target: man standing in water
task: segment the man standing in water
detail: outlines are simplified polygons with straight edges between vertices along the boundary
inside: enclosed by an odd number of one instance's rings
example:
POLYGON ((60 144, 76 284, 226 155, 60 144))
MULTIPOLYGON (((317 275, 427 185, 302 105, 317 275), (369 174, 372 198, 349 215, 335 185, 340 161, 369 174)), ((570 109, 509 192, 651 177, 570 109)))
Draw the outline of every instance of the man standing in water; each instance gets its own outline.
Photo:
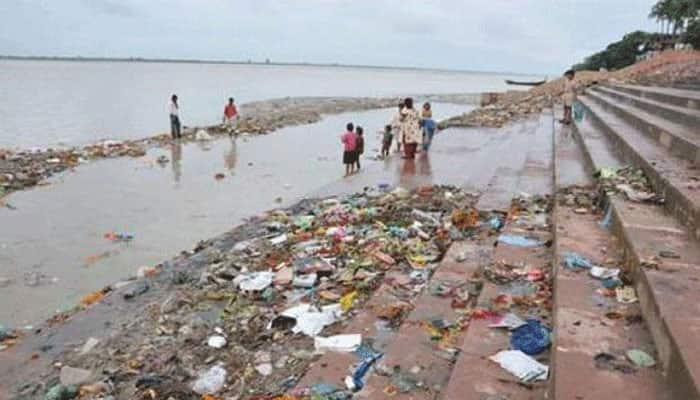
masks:
POLYGON ((234 99, 229 97, 227 104, 224 109, 224 114, 223 121, 225 126, 230 134, 234 127, 234 122, 238 116, 238 112, 236 107, 234 103, 234 99))
POLYGON ((174 94, 171 97, 171 101, 169 107, 169 111, 171 127, 171 135, 173 140, 181 138, 181 127, 179 117, 179 106, 177 102, 178 96, 174 94))

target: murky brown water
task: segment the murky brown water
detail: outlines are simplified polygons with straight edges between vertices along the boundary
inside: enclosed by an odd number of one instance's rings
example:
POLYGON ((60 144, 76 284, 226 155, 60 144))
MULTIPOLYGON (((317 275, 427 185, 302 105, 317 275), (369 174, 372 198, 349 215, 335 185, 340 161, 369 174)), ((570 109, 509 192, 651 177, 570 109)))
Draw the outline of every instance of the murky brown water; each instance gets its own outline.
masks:
MULTIPOLYGON (((342 178, 340 133, 346 122, 352 120, 365 126, 367 157, 380 147, 377 131, 389 120, 393 110, 378 110, 368 112, 330 116, 316 124, 288 128, 266 136, 219 140, 203 144, 180 145, 152 151, 144 158, 106 160, 79 167, 75 172, 62 175, 47 186, 13 194, 8 200, 17 210, 0 208, 0 277, 8 277, 14 282, 0 290, 0 324, 15 326, 30 324, 49 316, 55 311, 74 305, 82 295, 135 273, 139 266, 155 264, 191 247, 198 241, 228 230, 244 218, 280 205, 274 200, 281 197, 284 204, 289 204, 304 196, 337 190, 352 191, 365 185, 383 182, 399 182, 397 157, 385 163, 372 161, 365 157, 363 174, 347 179, 342 178), (130 244, 112 243, 103 237, 109 231, 126 232, 136 236, 130 244), (173 161, 161 166, 154 161, 163 154, 173 161), (213 178, 218 172, 227 175, 222 181, 213 178), (38 275, 40 283, 33 287, 38 275)), ((463 150, 439 136, 435 143, 435 166, 416 162, 417 177, 432 173, 437 177, 451 169, 450 160, 475 152, 491 139, 476 135, 474 144, 461 144, 463 150)), ((436 104, 436 117, 444 117, 464 111, 466 106, 436 104)))

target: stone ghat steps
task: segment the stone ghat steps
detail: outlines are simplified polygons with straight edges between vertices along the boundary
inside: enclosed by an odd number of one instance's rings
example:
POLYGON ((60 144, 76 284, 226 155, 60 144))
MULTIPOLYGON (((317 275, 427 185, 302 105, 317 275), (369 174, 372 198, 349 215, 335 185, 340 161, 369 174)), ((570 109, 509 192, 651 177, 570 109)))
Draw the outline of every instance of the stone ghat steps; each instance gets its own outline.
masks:
POLYGON ((654 115, 683 124, 691 128, 698 126, 700 123, 700 110, 683 106, 677 106, 666 102, 638 96, 619 90, 615 87, 603 86, 597 86, 592 90, 603 93, 622 102, 633 105, 644 110, 648 113, 654 115))
MULTIPOLYGON (((611 111, 608 98, 603 97, 595 93, 590 93, 585 96, 580 96, 579 101, 587 108, 586 120, 590 120, 595 128, 606 135, 610 143, 610 152, 616 153, 627 163, 632 164, 642 169, 650 180, 654 190, 665 198, 665 206, 669 213, 675 216, 687 226, 699 239, 700 236, 700 172, 693 163, 675 156, 672 152, 611 111)), ((611 167, 604 164, 597 164, 595 168, 611 167)))
POLYGON ((613 84, 609 86, 618 91, 628 93, 640 97, 667 103, 668 104, 698 110, 700 110, 700 87, 693 90, 684 89, 669 87, 663 87, 645 86, 622 84, 613 84))
MULTIPOLYGON (((584 270, 572 270, 562 266, 562 256, 568 252, 576 252, 598 265, 614 264, 619 258, 620 243, 605 229, 600 226, 600 215, 591 213, 577 214, 569 207, 560 204, 556 198, 552 218, 554 237, 553 327, 552 362, 548 399, 596 399, 600 398, 637 399, 670 399, 662 379, 661 368, 637 369, 634 374, 626 374, 599 361, 597 366, 596 357, 611 355, 620 366, 624 363, 625 351, 632 348, 640 348, 653 354, 655 349, 650 333, 642 322, 630 323, 632 317, 640 314, 639 304, 621 305, 614 300, 597 294, 602 282, 593 278, 584 270), (625 315, 617 320, 609 316, 625 315), (607 314, 612 311, 620 314, 607 314)), ((597 133, 589 123, 576 132, 562 124, 554 128, 554 185, 556 190, 572 187, 589 187, 594 182, 582 167, 593 158, 608 165, 618 166, 619 162, 613 153, 606 153, 605 137, 597 133), (591 149, 584 148, 576 139, 584 136, 591 149)))
POLYGON ((700 132, 695 128, 690 128, 684 125, 646 112, 642 109, 628 103, 618 101, 602 92, 591 90, 588 96, 595 100, 604 107, 645 135, 655 140, 663 147, 669 150, 673 155, 690 161, 696 164, 700 162, 700 132))
MULTIPOLYGON (((561 204, 556 198, 552 215, 554 238, 553 326, 552 363, 548 396, 552 399, 600 399, 605 398, 628 399, 670 399, 668 391, 664 385, 661 368, 637 368, 633 374, 627 374, 603 363, 601 359, 596 363, 596 357, 613 357, 618 366, 624 364, 627 350, 635 348, 655 354, 655 347, 650 334, 644 323, 635 319, 641 312, 638 304, 621 305, 613 298, 601 296, 598 291, 602 286, 601 281, 590 276, 587 270, 573 270, 563 266, 562 259, 567 252, 574 252, 583 256, 596 265, 618 267, 620 243, 609 232, 600 225, 601 215, 591 213, 577 214, 572 207, 561 204)), ((592 178, 580 168, 584 164, 581 145, 572 139, 572 129, 561 125, 555 129, 554 182, 556 191, 573 186, 582 187, 592 187, 592 178)), ((587 142, 599 140, 589 128, 587 142)))
MULTIPOLYGON (((600 163, 612 154, 621 155, 621 165, 625 158, 643 169, 649 175, 656 190, 665 193, 670 210, 658 206, 631 202, 616 195, 609 198, 612 216, 612 232, 622 243, 625 267, 633 271, 642 314, 649 328, 663 368, 664 383, 671 392, 671 399, 700 399, 700 341, 696 338, 700 329, 700 247, 693 233, 688 232, 688 218, 675 210, 681 207, 694 212, 697 208, 697 194, 691 191, 681 177, 691 175, 692 170, 671 154, 657 142, 644 135, 592 99, 595 93, 579 98, 588 110, 584 123, 580 123, 574 131, 582 145, 592 170, 610 166, 600 163), (585 133, 592 126, 605 133, 608 139, 607 148, 601 149, 600 142, 591 142, 585 133), (661 257, 663 253, 671 254, 673 258, 661 257), (686 197, 674 198, 674 192, 686 197)), ((697 224, 693 222, 690 229, 697 229, 697 224)))

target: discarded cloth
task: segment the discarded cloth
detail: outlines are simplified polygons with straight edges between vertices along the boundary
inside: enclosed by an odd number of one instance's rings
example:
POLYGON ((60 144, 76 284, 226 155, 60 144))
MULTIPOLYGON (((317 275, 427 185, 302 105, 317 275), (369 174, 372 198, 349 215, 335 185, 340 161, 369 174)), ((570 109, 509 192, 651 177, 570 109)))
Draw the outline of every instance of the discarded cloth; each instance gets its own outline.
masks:
POLYGON ((488 358, 497 363, 503 368, 524 382, 529 382, 537 380, 546 380, 549 372, 549 367, 538 362, 521 351, 517 350, 504 350, 488 358))
POLYGON ((550 346, 550 331, 537 320, 533 319, 528 319, 525 324, 513 330, 511 337, 511 347, 514 349, 519 350, 528 355, 535 355, 541 353, 550 346))
POLYGON ((577 253, 573 252, 566 252, 562 258, 562 260, 565 266, 572 269, 581 268, 589 269, 595 266, 586 258, 577 253))
POLYGON ((542 244, 538 239, 517 235, 501 234, 498 238, 498 242, 504 243, 510 245, 518 246, 523 247, 533 247, 538 246, 542 244))

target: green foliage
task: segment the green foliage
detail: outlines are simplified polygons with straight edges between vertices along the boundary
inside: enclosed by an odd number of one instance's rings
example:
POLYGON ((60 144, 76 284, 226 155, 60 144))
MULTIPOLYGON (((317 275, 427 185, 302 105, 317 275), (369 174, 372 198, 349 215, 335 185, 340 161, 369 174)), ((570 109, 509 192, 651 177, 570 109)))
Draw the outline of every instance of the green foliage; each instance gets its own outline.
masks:
POLYGON ((603 68, 612 70, 622 68, 632 64, 636 61, 636 57, 640 54, 645 44, 658 38, 658 34, 639 31, 635 31, 624 36, 621 40, 608 45, 605 50, 596 53, 586 58, 582 63, 574 65, 574 70, 596 70, 603 68))
POLYGON ((689 24, 687 29, 683 36, 683 42, 691 44, 695 49, 700 49, 700 19, 696 19, 689 24))
POLYGON ((661 30, 669 33, 650 33, 638 31, 627 34, 620 40, 609 45, 603 50, 588 57, 583 62, 572 66, 576 70, 597 70, 601 68, 606 68, 612 70, 622 68, 632 64, 636 61, 636 57, 646 50, 645 45, 658 41, 678 39, 685 43, 690 43, 695 49, 700 49, 700 0, 658 0, 651 9, 649 17, 655 19, 661 23, 661 30), (688 23, 686 31, 682 29, 688 23))

